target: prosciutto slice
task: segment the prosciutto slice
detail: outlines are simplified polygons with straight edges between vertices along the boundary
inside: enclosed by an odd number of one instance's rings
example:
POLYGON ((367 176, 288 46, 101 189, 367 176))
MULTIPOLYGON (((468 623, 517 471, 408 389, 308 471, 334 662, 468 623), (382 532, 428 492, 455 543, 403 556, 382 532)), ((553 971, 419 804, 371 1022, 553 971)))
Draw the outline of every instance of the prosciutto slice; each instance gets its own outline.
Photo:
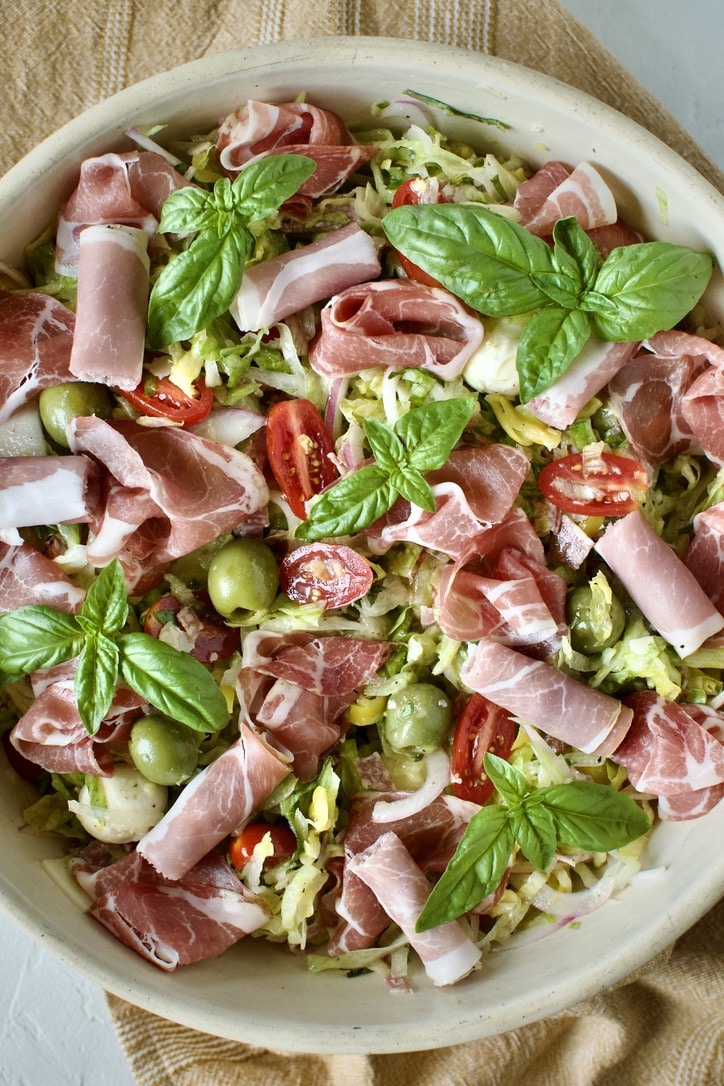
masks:
POLYGON ((693 522, 693 532, 687 552, 684 559, 685 563, 718 611, 724 614, 724 503, 720 502, 696 515, 693 522))
POLYGON ((555 176, 553 163, 546 176, 547 185, 554 176, 561 179, 532 214, 531 190, 524 192, 516 204, 521 213, 522 224, 533 234, 543 237, 550 236, 558 219, 574 216, 585 230, 609 225, 617 222, 618 214, 614 197, 610 189, 598 171, 588 163, 582 163, 564 177, 559 164, 555 164, 558 168, 555 176))
POLYGON ((373 367, 400 368, 423 368, 444 379, 453 379, 459 376, 467 361, 483 340, 483 324, 471 315, 456 298, 439 288, 423 286, 408 280, 385 280, 351 287, 334 296, 322 310, 320 330, 310 346, 309 360, 313 369, 322 376, 332 378, 354 374, 373 367))
POLYGON ((316 198, 333 193, 358 169, 376 153, 376 147, 357 144, 339 116, 331 111, 303 102, 272 104, 251 99, 224 119, 219 129, 217 150, 222 167, 229 172, 237 172, 249 163, 267 155, 289 153, 305 155, 315 161, 316 171, 302 184, 295 197, 316 198))
POLYGON ((689 387, 683 397, 682 406, 684 419, 710 459, 720 465, 724 465, 724 369, 712 366, 705 369, 689 387))
POLYGON ((50 296, 32 292, 22 294, 0 291, 0 422, 4 422, 24 405, 34 399, 43 388, 74 379, 70 369, 70 359, 76 318, 74 312, 50 296))
POLYGON ((452 984, 466 976, 477 966, 482 952, 464 932, 457 920, 449 922, 422 933, 415 932, 415 924, 430 893, 431 887, 426 877, 396 834, 389 831, 348 862, 347 867, 373 891, 384 911, 401 929, 421 959, 427 974, 436 986, 452 984))
POLYGON ((103 383, 125 389, 134 389, 141 382, 144 356, 150 261, 147 253, 148 237, 144 231, 126 226, 101 225, 87 227, 80 236, 78 268, 77 316, 69 369, 79 380, 103 383))
POLYGON ((131 852, 123 858, 95 872, 84 871, 81 860, 75 863, 75 874, 80 884, 93 899, 89 913, 123 943, 163 970, 171 971, 180 966, 216 957, 242 938, 260 927, 270 916, 263 902, 245 888, 220 855, 214 854, 204 858, 177 882, 160 876, 137 852, 131 852))
POLYGON ((0 542, 0 614, 29 604, 49 606, 67 613, 73 613, 80 609, 86 592, 69 579, 56 563, 26 543, 16 546, 9 546, 0 542))
POLYGON ((92 488, 95 478, 92 462, 85 456, 50 456, 6 457, 2 459, 2 481, 0 485, 0 530, 42 524, 89 522, 91 515, 92 488))
POLYGON ((151 151, 135 151, 126 153, 110 153, 86 159, 81 165, 78 183, 63 209, 59 219, 56 238, 56 269, 59 274, 73 277, 77 274, 80 235, 86 226, 108 224, 125 225, 143 230, 151 237, 155 236, 163 205, 172 191, 191 185, 162 155, 151 151))
POLYGON ((374 279, 380 274, 381 268, 376 247, 371 237, 354 222, 301 248, 294 249, 253 266, 245 271, 240 289, 230 305, 231 314, 240 329, 255 331, 265 328, 306 307, 357 284, 374 279))
POLYGON ((585 752, 608 756, 620 745, 632 721, 633 711, 618 700, 579 682, 557 668, 542 661, 532 659, 504 645, 491 641, 481 641, 472 651, 461 672, 462 681, 472 690, 483 694, 491 701, 545 733, 585 752))
POLYGON ((142 838, 137 847, 138 852, 166 879, 180 880, 205 856, 230 834, 240 830, 259 806, 290 771, 289 761, 241 720, 239 738, 221 755, 187 784, 175 802, 158 823, 142 838))
POLYGON ((571 366, 545 391, 527 402, 526 409, 546 424, 563 430, 574 421, 584 406, 624 367, 636 351, 638 345, 634 343, 605 343, 592 336, 571 366))
POLYGON ((724 619, 698 583, 693 573, 648 523, 639 511, 635 510, 611 523, 596 544, 595 549, 618 577, 634 601, 651 624, 684 658, 699 648, 706 639, 724 628, 724 619))

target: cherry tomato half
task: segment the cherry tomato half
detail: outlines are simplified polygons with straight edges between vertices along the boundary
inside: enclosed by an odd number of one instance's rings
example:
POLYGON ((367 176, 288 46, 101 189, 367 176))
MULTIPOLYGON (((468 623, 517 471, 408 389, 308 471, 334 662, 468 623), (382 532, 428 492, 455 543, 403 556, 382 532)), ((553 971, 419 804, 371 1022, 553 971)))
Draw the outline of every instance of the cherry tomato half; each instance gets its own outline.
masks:
POLYGON ((267 833, 271 836, 273 851, 272 859, 277 861, 293 855, 297 848, 297 843, 295 835, 289 827, 281 824, 270 825, 264 822, 248 824, 241 832, 230 839, 228 850, 229 861, 234 868, 240 871, 248 864, 252 857, 254 849, 267 833))
POLYGON ((374 579, 373 571, 366 559, 351 548, 341 545, 318 543, 311 543, 299 547, 284 558, 280 566, 280 588, 294 602, 320 604, 327 608, 341 607, 362 598, 368 591, 374 579))
MULTIPOLYGON (((195 640, 189 654, 202 663, 211 663, 228 659, 240 646, 240 632, 238 628, 228 626, 214 613, 207 615, 202 608, 200 612, 194 611, 193 621, 185 632, 195 640)), ((143 626, 146 633, 158 638, 164 626, 169 622, 177 623, 176 616, 183 609, 180 600, 172 594, 167 593, 154 602, 143 615, 143 626)))
MULTIPOLYGON (((393 209, 401 206, 410 205, 441 203, 447 202, 439 190, 439 184, 436 178, 414 178, 402 183, 394 194, 391 205, 393 209)), ((408 258, 396 250, 400 264, 408 277, 415 282, 432 287, 441 287, 440 283, 408 258)))
POLYGON ((453 744, 451 771, 453 794, 459 798, 483 805, 494 791, 494 786, 485 772, 483 765, 484 755, 489 752, 505 759, 509 757, 516 732, 516 726, 508 712, 491 702, 482 695, 475 692, 468 701, 456 726, 453 744))
POLYGON ((203 420, 211 411, 213 404, 213 391, 206 386, 202 376, 195 383, 197 396, 190 396, 166 377, 157 378, 148 376, 133 390, 115 390, 121 395, 141 414, 149 416, 163 418, 186 425, 193 425, 203 420))
POLYGON ((338 471, 330 457, 334 447, 330 432, 316 407, 308 400, 302 398, 276 402, 267 415, 267 455, 269 464, 279 486, 293 513, 301 519, 306 519, 305 503, 337 479, 338 471))
POLYGON ((539 478, 539 488, 550 502, 567 512, 587 516, 622 516, 636 509, 645 496, 648 486, 648 478, 646 470, 639 462, 631 458, 605 452, 592 460, 579 453, 569 455, 550 462, 541 472, 539 478))

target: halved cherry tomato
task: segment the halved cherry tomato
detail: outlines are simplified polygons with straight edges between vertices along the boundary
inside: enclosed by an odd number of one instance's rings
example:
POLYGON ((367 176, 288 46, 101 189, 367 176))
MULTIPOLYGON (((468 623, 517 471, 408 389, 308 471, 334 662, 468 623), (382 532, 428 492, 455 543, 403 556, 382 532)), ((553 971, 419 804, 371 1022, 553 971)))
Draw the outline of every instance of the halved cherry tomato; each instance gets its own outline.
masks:
POLYGON ((179 625, 195 640, 189 654, 202 663, 211 663, 228 659, 240 646, 240 632, 238 628, 227 626, 222 619, 215 617, 216 611, 210 615, 206 614, 202 605, 200 612, 195 610, 193 622, 188 624, 188 629, 175 619, 182 608, 182 603, 175 595, 167 593, 154 602, 143 615, 143 626, 146 633, 158 638, 164 626, 169 622, 179 625))
POLYGON ((341 545, 321 543, 311 543, 298 547, 283 559, 280 566, 280 588, 294 602, 320 604, 327 608, 341 607, 362 598, 368 591, 374 579, 373 570, 365 558, 351 548, 341 545))
MULTIPOLYGON (((447 202, 439 190, 439 184, 436 178, 414 178, 402 183, 394 193, 391 206, 393 209, 401 206, 410 205, 441 203, 447 202)), ((435 287, 441 287, 440 283, 408 258, 396 250, 400 265, 410 279, 420 284, 435 287)))
POLYGON ((193 425, 204 419, 211 411, 213 404, 213 393, 200 376, 195 383, 197 396, 190 396, 166 377, 158 378, 147 375, 134 390, 115 390, 121 395, 139 412, 144 415, 163 418, 186 425, 193 425))
POLYGON ((551 503, 567 512, 587 516, 622 516, 635 510, 644 498, 649 484, 647 473, 642 464, 631 458, 605 452, 594 458, 578 453, 562 457, 546 465, 539 477, 539 488, 551 503))
POLYGON ((267 416, 267 455, 270 467, 283 494, 293 513, 301 519, 306 519, 305 503, 337 479, 338 471, 330 457, 334 449, 330 432, 316 407, 308 399, 282 400, 273 405, 267 416))
POLYGON ((264 822, 248 824, 240 833, 231 838, 228 849, 228 855, 229 861, 234 868, 240 871, 248 864, 252 857, 254 849, 267 833, 271 836, 273 855, 269 858, 277 861, 293 855, 297 848, 297 843, 295 835, 289 827, 281 824, 268 824, 264 822))
POLYGON ((505 759, 509 757, 516 732, 516 725, 507 711, 491 702, 481 694, 473 693, 457 723, 453 743, 451 771, 453 795, 483 805, 494 791, 494 786, 485 772, 483 762, 485 754, 489 752, 505 759))

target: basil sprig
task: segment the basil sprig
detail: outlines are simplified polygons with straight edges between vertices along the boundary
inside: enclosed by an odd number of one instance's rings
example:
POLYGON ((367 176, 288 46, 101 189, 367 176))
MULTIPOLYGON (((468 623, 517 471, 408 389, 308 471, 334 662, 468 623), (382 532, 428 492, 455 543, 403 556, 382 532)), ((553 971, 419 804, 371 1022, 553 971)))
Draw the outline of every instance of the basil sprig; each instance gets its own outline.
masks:
POLYGON ((516 843, 525 857, 539 870, 546 871, 560 845, 596 852, 605 852, 622 847, 649 831, 650 819, 631 797, 592 781, 575 781, 531 790, 526 778, 518 769, 497 756, 487 753, 484 760, 485 768, 503 802, 484 806, 472 817, 447 868, 433 889, 417 921, 416 930, 423 931, 464 915, 497 889, 503 879, 516 843))
POLYGON ((124 631, 129 611, 125 581, 120 563, 115 559, 91 585, 78 615, 70 615, 42 605, 25 606, 0 616, 0 670, 8 680, 78 657, 73 687, 79 713, 88 734, 95 735, 110 708, 119 678, 161 712, 199 731, 216 732, 226 725, 229 716, 226 700, 209 671, 191 656, 142 632, 124 631))
POLYGON ((314 542, 327 537, 353 534, 362 530, 385 514, 399 496, 432 513, 436 509, 434 493, 422 474, 442 467, 460 437, 475 408, 472 396, 430 402, 403 415, 392 427, 373 419, 364 420, 364 430, 376 463, 359 469, 344 477, 327 490, 312 504, 308 518, 297 527, 295 536, 314 542))
POLYGON ((154 283, 149 302, 147 335, 150 347, 157 348, 189 338, 226 311, 240 286, 246 262, 255 252, 255 236, 248 226, 277 211, 281 204, 295 193, 316 167, 311 159, 303 155, 287 154, 265 157, 246 166, 232 183, 227 177, 216 181, 211 191, 186 186, 172 193, 165 201, 158 232, 196 236, 185 250, 170 260, 154 283))
POLYGON ((495 317, 532 314, 518 345, 516 365, 520 381, 520 401, 525 404, 545 390, 567 370, 592 334, 611 342, 634 342, 675 326, 690 312, 705 290, 713 271, 712 255, 667 242, 647 242, 615 248, 603 262, 594 244, 574 217, 558 220, 553 231, 553 247, 516 223, 480 205, 405 205, 390 211, 383 220, 384 231, 394 247, 481 314, 495 317))

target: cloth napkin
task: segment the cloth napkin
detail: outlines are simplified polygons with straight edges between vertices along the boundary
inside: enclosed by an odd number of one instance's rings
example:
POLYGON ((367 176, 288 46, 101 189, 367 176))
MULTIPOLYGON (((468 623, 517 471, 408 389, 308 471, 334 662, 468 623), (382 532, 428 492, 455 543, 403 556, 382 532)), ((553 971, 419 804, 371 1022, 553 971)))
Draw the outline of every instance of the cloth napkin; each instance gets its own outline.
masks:
MULTIPOLYGON (((629 115, 673 147, 723 193, 724 177, 666 110, 614 60, 594 37, 553 0, 332 0, 85 0, 14 0, 12 16, 5 10, 1 49, 5 73, 0 129, 0 169, 2 173, 45 136, 88 107, 132 83, 192 59, 259 42, 330 35, 368 35, 422 39, 504 57, 567 82, 629 115)), ((199 1033, 153 1015, 109 994, 108 1005, 121 1043, 139 1086, 447 1086, 489 1086, 523 1080, 527 1086, 720 1086, 724 1081, 724 905, 723 901, 672 946, 618 986, 553 1017, 480 1041, 429 1052, 374 1056, 285 1055, 199 1033)))

